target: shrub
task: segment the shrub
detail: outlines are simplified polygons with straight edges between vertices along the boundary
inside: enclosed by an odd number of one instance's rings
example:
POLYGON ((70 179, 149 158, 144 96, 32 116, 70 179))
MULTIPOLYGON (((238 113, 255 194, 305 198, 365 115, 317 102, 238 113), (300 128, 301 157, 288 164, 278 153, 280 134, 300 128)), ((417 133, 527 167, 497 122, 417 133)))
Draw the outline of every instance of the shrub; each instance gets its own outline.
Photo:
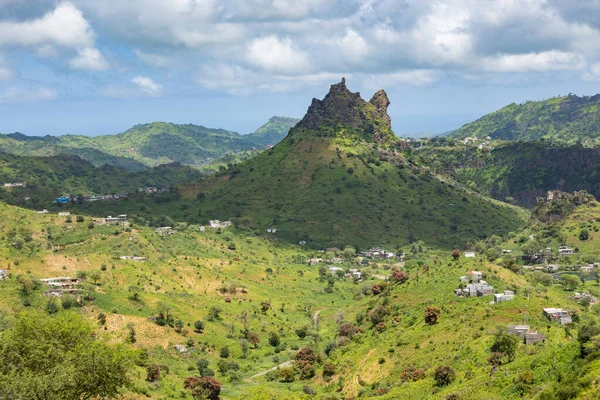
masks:
POLYGON ((441 312, 441 311, 438 307, 434 306, 429 306, 425 308, 424 313, 425 322, 430 325, 436 324, 441 312))
POLYGON ((194 322, 194 328, 196 332, 202 332, 204 329, 204 325, 203 321, 199 320, 198 320, 194 322))
POLYGON ((389 313, 388 308, 382 305, 379 305, 375 307, 369 312, 369 318, 374 326, 382 322, 388 314, 389 313))
POLYGON ((401 270, 395 269, 394 269, 390 278, 390 280, 398 284, 406 283, 405 282, 409 280, 409 275, 405 272, 401 270))
POLYGON ((587 229, 582 229, 579 234, 579 239, 583 241, 588 240, 589 236, 589 233, 587 229))
POLYGON ((247 335, 247 340, 255 347, 253 348, 257 348, 259 343, 260 343, 260 338, 257 334, 253 332, 249 332, 247 335))
POLYGON ((308 333, 309 327, 306 325, 296 329, 295 332, 298 337, 299 338, 303 340, 307 335, 308 333))
POLYGON ((282 368, 279 372, 279 377, 281 382, 288 382, 286 383, 293 382, 295 379, 295 374, 296 374, 293 368, 289 367, 284 367, 286 368, 282 368))
POLYGON ((329 362, 323 366, 323 376, 327 377, 331 377, 332 376, 336 373, 336 369, 335 365, 329 362))
POLYGON ((192 396, 196 399, 219 400, 220 393, 221 389, 221 383, 217 379, 208 376, 204 377, 197 377, 193 376, 185 379, 184 384, 185 389, 191 390, 192 396))
POLYGON ((280 345, 280 339, 279 335, 275 332, 271 332, 269 335, 268 341, 271 346, 276 347, 280 345))
POLYGON ((352 338, 353 336, 359 332, 359 328, 350 323, 346 322, 341 324, 340 324, 338 328, 338 336, 343 337, 347 337, 352 338))
POLYGON ((221 347, 220 353, 220 357, 223 358, 228 358, 230 356, 230 352, 228 347, 226 346, 222 348, 221 347))
POLYGON ((150 382, 153 382, 158 380, 160 376, 161 370, 159 365, 155 364, 152 364, 147 367, 147 373, 146 380, 150 382))
POLYGON ((454 249, 451 254, 454 260, 455 260, 459 259, 460 255, 460 251, 458 249, 454 249))
POLYGON ((440 366, 435 369, 434 375, 434 379, 437 386, 444 386, 448 385, 454 381, 456 376, 455 371, 449 366, 440 366))

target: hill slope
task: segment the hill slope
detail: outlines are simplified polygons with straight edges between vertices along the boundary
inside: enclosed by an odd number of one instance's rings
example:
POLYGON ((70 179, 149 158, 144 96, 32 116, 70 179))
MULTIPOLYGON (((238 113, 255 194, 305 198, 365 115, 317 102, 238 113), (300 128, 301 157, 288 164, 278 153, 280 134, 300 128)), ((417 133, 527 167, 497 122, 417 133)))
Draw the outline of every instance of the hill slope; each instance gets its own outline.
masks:
POLYGON ((177 124, 158 122, 135 126, 122 134, 91 137, 74 135, 31 137, 18 133, 0 136, 0 151, 18 155, 37 156, 49 156, 61 154, 73 154, 79 156, 100 167, 105 164, 118 166, 134 171, 139 171, 162 164, 177 162, 193 165, 200 165, 217 158, 226 153, 235 153, 264 147, 268 144, 276 144, 298 120, 282 117, 274 117, 253 134, 244 135, 221 129, 213 129, 191 124, 177 124))
POLYGON ((397 245, 419 240, 444 246, 457 246, 471 239, 517 229, 523 223, 518 210, 467 193, 439 180, 425 169, 410 163, 400 149, 402 144, 391 130, 389 117, 386 111, 389 101, 384 91, 377 92, 369 102, 362 100, 359 94, 350 92, 343 81, 333 86, 323 101, 314 99, 306 115, 281 143, 252 159, 232 168, 228 173, 206 179, 193 186, 180 187, 180 192, 189 198, 198 198, 195 205, 203 219, 235 219, 239 226, 263 230, 268 227, 278 228, 277 235, 296 242, 304 240, 316 246, 334 245, 343 246, 348 244, 361 247, 377 244, 397 245))
POLYGON ((495 112, 488 114, 477 120, 467 124, 453 132, 449 137, 456 138, 462 138, 472 136, 483 138, 489 136, 493 139, 506 140, 537 140, 541 138, 570 143, 590 140, 596 142, 600 136, 600 95, 579 97, 574 95, 570 95, 542 101, 530 101, 520 104, 511 104, 495 112))

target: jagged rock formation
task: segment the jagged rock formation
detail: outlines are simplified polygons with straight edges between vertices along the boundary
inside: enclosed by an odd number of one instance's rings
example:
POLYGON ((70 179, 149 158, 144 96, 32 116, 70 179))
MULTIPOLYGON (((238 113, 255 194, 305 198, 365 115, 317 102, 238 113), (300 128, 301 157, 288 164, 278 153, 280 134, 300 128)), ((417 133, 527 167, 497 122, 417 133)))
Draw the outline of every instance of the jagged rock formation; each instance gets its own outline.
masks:
POLYGON ((381 90, 374 94, 373 98, 368 102, 362 99, 359 92, 353 93, 346 87, 345 78, 342 78, 340 83, 331 85, 330 90, 323 100, 313 99, 306 114, 296 128, 315 130, 323 130, 327 128, 336 128, 340 126, 344 126, 355 130, 364 140, 381 142, 388 141, 393 141, 397 139, 391 130, 391 119, 387 112, 390 102, 385 91, 381 90))
POLYGON ((533 210, 532 217, 536 220, 545 223, 551 223, 559 221, 565 218, 573 212, 577 208, 595 201, 595 197, 584 190, 571 193, 563 192, 559 190, 553 190, 547 192, 546 196, 538 198, 536 205, 533 210))

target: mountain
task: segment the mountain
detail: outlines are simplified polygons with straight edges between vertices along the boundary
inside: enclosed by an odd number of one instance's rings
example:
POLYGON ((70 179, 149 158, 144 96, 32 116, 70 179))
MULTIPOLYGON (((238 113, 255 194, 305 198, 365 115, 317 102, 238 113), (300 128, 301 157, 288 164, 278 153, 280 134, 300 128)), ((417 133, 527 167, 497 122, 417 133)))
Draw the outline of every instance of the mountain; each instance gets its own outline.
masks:
POLYGON ((121 134, 92 137, 73 135, 33 137, 17 133, 0 136, 0 151, 17 155, 34 156, 51 156, 61 154, 75 154, 98 166, 107 165, 119 166, 132 171, 142 171, 150 167, 176 162, 196 166, 204 164, 230 153, 236 153, 266 147, 267 144, 274 144, 280 140, 297 121, 293 118, 273 117, 257 131, 248 135, 241 135, 235 132, 219 129, 213 129, 191 124, 177 124, 157 122, 135 126, 121 134))
POLYGON ((187 208, 197 210, 201 223, 211 219, 234 219, 239 227, 263 230, 270 227, 277 227, 277 236, 293 242, 306 241, 311 245, 320 247, 352 245, 361 248, 373 245, 398 245, 418 240, 446 247, 456 246, 477 238, 515 230, 523 223, 523 213, 517 209, 483 197, 444 181, 422 165, 414 164, 408 154, 402 150, 405 143, 393 134, 387 110, 389 100, 384 90, 376 93, 370 101, 363 100, 358 93, 350 93, 343 80, 332 87, 323 100, 314 99, 305 116, 279 144, 249 160, 232 167, 227 172, 206 178, 194 185, 183 185, 179 188, 183 197, 194 203, 187 208))
POLYGON ((574 95, 569 95, 541 101, 530 101, 520 104, 511 104, 499 110, 486 115, 475 121, 467 124, 450 134, 450 138, 463 138, 473 136, 480 138, 489 137, 500 140, 535 140, 544 139, 568 143, 585 142, 590 141, 596 144, 600 136, 600 95, 578 97, 574 95))
POLYGON ((202 174, 195 169, 177 164, 170 164, 148 169, 140 172, 134 172, 118 167, 107 165, 97 167, 77 156, 71 155, 63 155, 44 157, 38 157, 18 156, 0 152, 0 200, 10 204, 18 204, 38 208, 49 208, 53 200, 62 195, 70 195, 115 194, 123 191, 136 192, 139 187, 160 187, 169 188, 185 182, 198 180, 202 174), (27 186, 23 187, 5 188, 3 183, 23 182, 27 186), (30 201, 24 202, 24 197, 30 197, 30 201))
POLYGON ((273 145, 279 142, 287 135, 290 129, 300 121, 298 119, 289 117, 278 117, 276 116, 269 119, 267 123, 263 125, 254 132, 247 135, 246 138, 263 146, 273 145))

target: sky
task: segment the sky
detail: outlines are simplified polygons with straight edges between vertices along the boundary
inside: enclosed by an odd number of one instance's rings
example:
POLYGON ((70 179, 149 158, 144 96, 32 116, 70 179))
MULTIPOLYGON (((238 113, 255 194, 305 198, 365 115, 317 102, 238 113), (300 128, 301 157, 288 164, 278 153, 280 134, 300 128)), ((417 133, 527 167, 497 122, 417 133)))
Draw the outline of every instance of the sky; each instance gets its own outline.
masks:
POLYGON ((600 92, 600 0, 158 0, 0 0, 0 132, 39 135, 76 134, 93 135, 119 133, 138 123, 157 121, 195 124, 250 133, 274 115, 302 117, 313 97, 322 98, 343 75, 350 90, 360 92, 367 100, 376 90, 385 89, 391 101, 389 111, 396 134, 447 132, 510 103, 569 94, 592 95, 600 92))

